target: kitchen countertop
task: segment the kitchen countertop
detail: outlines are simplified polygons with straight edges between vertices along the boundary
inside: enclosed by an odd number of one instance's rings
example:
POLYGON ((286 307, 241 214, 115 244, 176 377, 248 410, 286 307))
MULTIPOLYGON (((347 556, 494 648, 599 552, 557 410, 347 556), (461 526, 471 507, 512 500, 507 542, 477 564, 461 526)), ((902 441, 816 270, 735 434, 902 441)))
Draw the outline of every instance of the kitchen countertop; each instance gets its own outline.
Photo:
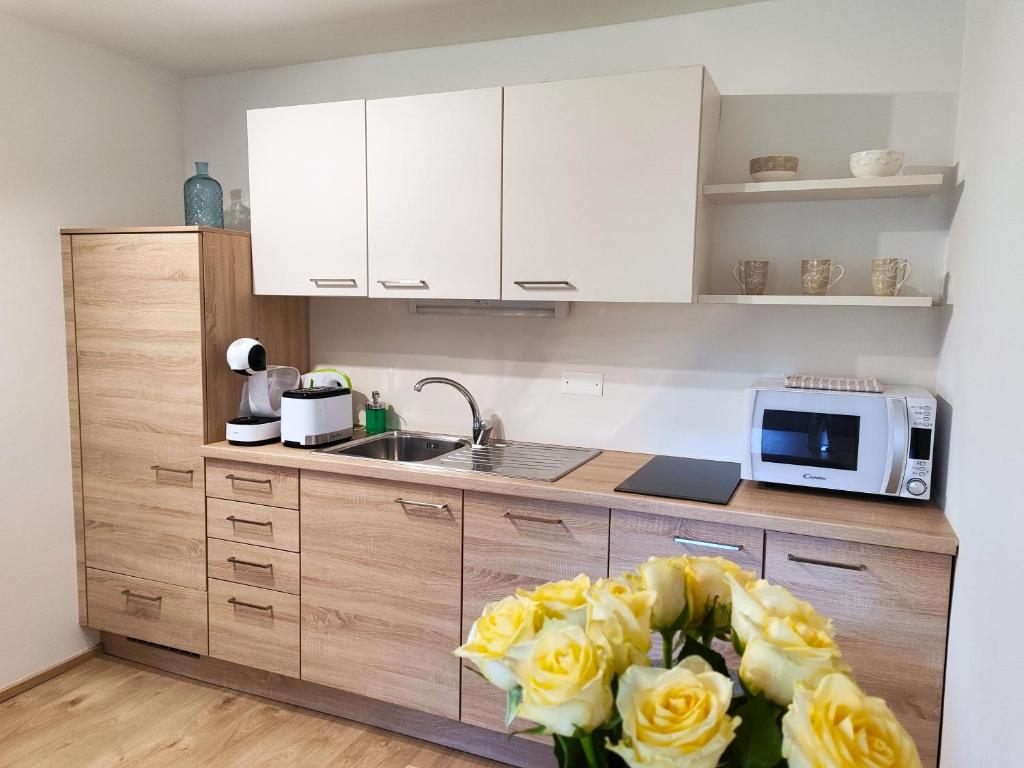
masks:
POLYGON ((202 447, 204 457, 460 489, 692 519, 950 555, 957 554, 958 538, 936 503, 894 499, 884 497, 809 490, 742 481, 727 506, 617 492, 613 489, 653 457, 647 454, 607 451, 553 483, 433 468, 403 465, 384 461, 337 455, 322 455, 277 444, 252 447, 235 446, 222 441, 202 447))

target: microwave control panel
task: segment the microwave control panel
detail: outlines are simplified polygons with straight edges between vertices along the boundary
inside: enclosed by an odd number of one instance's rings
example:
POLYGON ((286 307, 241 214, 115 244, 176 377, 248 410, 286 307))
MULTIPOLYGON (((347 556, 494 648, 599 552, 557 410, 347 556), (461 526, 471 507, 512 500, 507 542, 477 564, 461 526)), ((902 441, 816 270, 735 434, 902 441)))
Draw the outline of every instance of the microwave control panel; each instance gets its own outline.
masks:
POLYGON ((908 455, 900 496, 925 500, 930 497, 932 460, 934 445, 935 417, 936 403, 934 399, 907 397, 907 406, 909 433, 908 455))

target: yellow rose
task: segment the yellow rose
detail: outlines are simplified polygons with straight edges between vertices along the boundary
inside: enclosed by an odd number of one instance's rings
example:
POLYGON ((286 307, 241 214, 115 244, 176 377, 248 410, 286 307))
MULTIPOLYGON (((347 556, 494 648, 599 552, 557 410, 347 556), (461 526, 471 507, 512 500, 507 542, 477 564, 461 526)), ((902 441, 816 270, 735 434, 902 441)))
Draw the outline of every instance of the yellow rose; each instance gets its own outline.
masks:
POLYGON ((688 624, 690 629, 696 629, 702 626, 709 611, 713 610, 715 614, 714 619, 710 624, 716 633, 722 633, 729 629, 731 608, 731 586, 724 576, 729 575, 738 583, 745 586, 756 578, 752 572, 746 571, 733 561, 720 557, 688 557, 685 571, 686 583, 686 603, 691 607, 688 624))
POLYGON ((588 604, 587 633, 592 636, 599 634, 606 639, 612 650, 612 664, 615 674, 621 674, 633 664, 650 665, 648 654, 651 646, 650 615, 655 596, 653 592, 634 589, 626 579, 601 579, 588 590, 586 598, 588 604))
POLYGON ((758 635, 770 618, 790 618, 824 632, 829 638, 833 637, 831 620, 817 613, 809 603, 797 599, 787 589, 764 580, 743 581, 729 572, 722 576, 730 588, 732 606, 731 617, 733 635, 741 650, 748 642, 750 637, 758 635))
POLYGON ((782 719, 783 741, 782 752, 791 768, 859 768, 863 766, 876 766, 888 768, 922 768, 915 744, 882 699, 865 695, 847 675, 833 674, 824 678, 815 689, 799 688, 787 714, 782 719))
POLYGON ((760 633, 749 637, 741 658, 739 676, 750 691, 763 694, 770 700, 785 707, 791 702, 797 685, 813 687, 830 673, 847 671, 848 667, 840 659, 841 653, 829 633, 791 617, 782 618, 772 617, 760 629, 760 633))
POLYGON ((643 581, 645 590, 654 592, 655 598, 651 616, 651 627, 659 631, 669 630, 675 624, 686 607, 686 579, 685 574, 687 557, 658 558, 652 556, 649 560, 639 565, 637 570, 643 581))
POLYGON ((590 578, 583 573, 573 579, 546 583, 531 591, 523 588, 517 588, 516 596, 536 603, 542 611, 545 617, 559 619, 567 618, 573 613, 586 606, 586 594, 591 585, 590 578))
POLYGON ((621 743, 607 747, 622 757, 631 768, 714 768, 733 738, 741 719, 727 715, 732 698, 732 683, 730 679, 712 670, 709 663, 692 655, 672 669, 632 667, 620 678, 616 702, 622 721, 623 735, 621 743))
POLYGON ((523 690, 518 715, 544 727, 547 732, 571 737, 580 729, 588 734, 608 721, 613 704, 610 682, 612 674, 610 649, 603 638, 589 637, 580 626, 566 622, 552 622, 545 625, 534 640, 511 648, 512 667, 523 690))
POLYGON ((814 687, 825 675, 849 669, 840 660, 841 654, 835 642, 831 621, 817 613, 810 604, 796 599, 786 588, 760 580, 742 584, 730 573, 724 577, 731 587, 733 636, 742 651, 739 677, 752 692, 764 694, 769 699, 784 706, 791 702, 795 685, 802 684, 814 687))
POLYGON ((503 690, 510 690, 517 685, 515 677, 504 660, 508 652, 514 645, 532 639, 539 630, 543 622, 543 615, 533 602, 510 596, 498 602, 488 604, 469 632, 467 642, 453 652, 458 656, 471 660, 489 682, 503 690))

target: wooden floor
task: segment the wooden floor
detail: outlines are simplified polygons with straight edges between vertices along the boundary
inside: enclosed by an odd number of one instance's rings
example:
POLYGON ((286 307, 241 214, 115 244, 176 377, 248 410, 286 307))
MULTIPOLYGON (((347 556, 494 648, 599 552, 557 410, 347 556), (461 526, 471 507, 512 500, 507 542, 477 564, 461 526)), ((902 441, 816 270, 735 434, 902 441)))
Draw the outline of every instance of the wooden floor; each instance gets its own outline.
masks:
POLYGON ((340 719, 202 683, 108 657, 99 657, 0 704, 0 768, 102 768, 124 766, 189 768, 203 766, 256 768, 260 766, 315 768, 469 768, 492 767, 500 764, 340 719))

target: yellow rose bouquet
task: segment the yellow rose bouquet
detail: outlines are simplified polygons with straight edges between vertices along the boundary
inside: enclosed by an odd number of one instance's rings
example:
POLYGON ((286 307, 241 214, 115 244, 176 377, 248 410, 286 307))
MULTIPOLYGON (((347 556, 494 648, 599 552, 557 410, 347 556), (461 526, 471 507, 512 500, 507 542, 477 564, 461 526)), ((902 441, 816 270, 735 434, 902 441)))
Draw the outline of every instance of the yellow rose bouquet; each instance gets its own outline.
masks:
POLYGON ((523 590, 487 606, 456 653, 474 664, 476 672, 507 694, 507 726, 518 716, 535 724, 528 732, 553 735, 559 768, 863 768, 921 768, 915 745, 883 700, 865 695, 857 685, 835 641, 832 623, 783 587, 759 579, 722 557, 651 558, 631 572, 593 582, 586 576, 523 590), (712 647, 715 640, 730 642, 741 659, 732 677, 723 656, 712 647), (660 667, 651 660, 656 634, 661 640, 660 667))

